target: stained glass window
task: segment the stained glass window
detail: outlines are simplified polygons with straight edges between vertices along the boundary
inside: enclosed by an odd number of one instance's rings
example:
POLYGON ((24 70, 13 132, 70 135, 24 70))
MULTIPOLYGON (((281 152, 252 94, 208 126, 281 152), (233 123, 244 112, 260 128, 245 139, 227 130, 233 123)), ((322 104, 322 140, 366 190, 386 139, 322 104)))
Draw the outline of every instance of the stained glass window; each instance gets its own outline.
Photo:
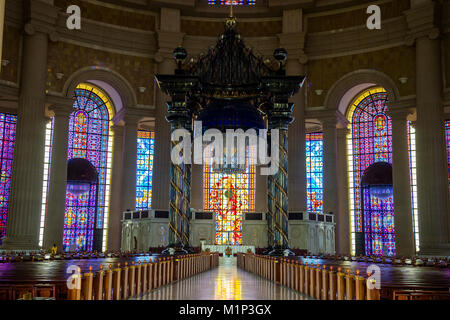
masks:
POLYGON ((137 148, 137 163, 136 186, 136 210, 146 210, 151 208, 152 192, 152 172, 153 168, 154 146, 154 133, 146 131, 138 131, 137 148))
POLYGON ((307 204, 308 212, 319 213, 323 213, 323 133, 310 133, 306 135, 306 144, 307 188, 307 204))
POLYGON ((385 89, 379 87, 366 90, 350 105, 348 116, 350 132, 348 136, 349 174, 350 189, 349 190, 352 238, 352 253, 355 254, 356 233, 364 232, 364 240, 366 244, 371 243, 371 247, 366 248, 366 254, 380 254, 391 255, 395 254, 395 237, 393 223, 394 208, 393 197, 387 197, 383 199, 366 199, 365 204, 372 203, 373 212, 383 210, 382 215, 385 219, 380 220, 380 229, 373 224, 369 225, 370 221, 375 221, 369 215, 371 211, 367 211, 362 208, 362 200, 361 180, 366 169, 374 163, 379 162, 386 162, 392 164, 392 123, 390 117, 386 113, 388 109, 388 99, 385 89), (363 218, 367 224, 363 226, 363 218))
POLYGON ((242 224, 244 212, 254 212, 255 205, 254 201, 255 197, 255 167, 252 165, 247 166, 246 172, 229 174, 220 172, 215 172, 210 165, 204 165, 204 210, 213 212, 216 218, 216 232, 215 243, 218 245, 235 245, 242 244, 242 224))
POLYGON ((416 251, 419 252, 420 250, 419 225, 418 199, 417 192, 417 176, 416 153, 416 130, 414 126, 411 122, 408 122, 408 137, 410 168, 411 198, 412 210, 413 220, 412 218, 413 226, 413 230, 415 242, 416 251))
POLYGON ((446 120, 448 121, 445 121, 445 129, 446 141, 447 151, 448 169, 448 173, 449 189, 450 187, 450 120, 446 120))
POLYGON ((211 5, 229 5, 227 6, 236 5, 254 5, 256 4, 256 0, 208 0, 208 4, 211 5))
POLYGON ((10 114, 0 113, 0 152, 1 172, 0 195, 0 244, 1 242, 1 238, 6 235, 7 220, 11 181, 13 158, 14 151, 16 130, 17 116, 10 114))
POLYGON ((41 214, 40 225, 39 242, 39 246, 43 247, 43 239, 44 235, 46 214, 48 197, 48 192, 50 176, 51 157, 53 136, 53 119, 46 124, 45 142, 44 149, 44 161, 43 184, 42 195, 41 214))
POLYGON ((75 100, 74 105, 75 111, 71 114, 69 122, 69 134, 68 159, 81 158, 88 160, 96 168, 98 176, 98 185, 91 185, 89 189, 80 194, 74 192, 69 183, 66 193, 66 203, 64 227, 64 239, 63 246, 65 251, 93 251, 94 235, 102 238, 102 250, 106 249, 107 227, 109 208, 110 185, 112 154, 112 133, 110 120, 113 115, 113 108, 108 96, 96 87, 88 84, 80 84, 75 91, 75 100))

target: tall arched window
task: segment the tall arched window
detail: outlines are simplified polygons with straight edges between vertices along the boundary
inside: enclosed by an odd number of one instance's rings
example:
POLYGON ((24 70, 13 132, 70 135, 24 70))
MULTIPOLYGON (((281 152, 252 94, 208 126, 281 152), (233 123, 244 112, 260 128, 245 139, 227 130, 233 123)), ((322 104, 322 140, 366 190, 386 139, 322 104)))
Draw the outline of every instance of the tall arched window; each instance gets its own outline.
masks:
POLYGON ((71 115, 69 120, 68 159, 86 159, 93 165, 98 176, 98 182, 85 190, 69 182, 66 193, 66 205, 65 212, 63 250, 68 251, 81 251, 104 250, 106 246, 109 209, 110 183, 112 155, 112 130, 110 130, 110 121, 114 114, 112 103, 106 94, 98 88, 89 84, 80 84, 75 91, 74 111, 71 115))
POLYGON ((14 152, 16 130, 17 116, 10 114, 0 113, 0 163, 1 167, 0 190, 0 245, 1 243, 1 239, 6 235, 7 219, 9 203, 12 171, 13 156, 14 152))
POLYGON ((142 131, 138 131, 137 148, 137 163, 136 186, 136 210, 147 210, 151 208, 152 194, 152 178, 153 168, 154 146, 154 132, 142 131))
POLYGON ((446 120, 445 123, 445 129, 446 141, 447 153, 448 171, 448 175, 449 187, 450 189, 450 120, 446 120))
POLYGON ((349 162, 350 205, 352 238, 352 254, 383 255, 395 255, 395 235, 393 222, 394 212, 394 200, 392 194, 386 194, 387 190, 392 193, 392 188, 367 188, 363 190, 374 190, 373 194, 363 195, 362 179, 367 169, 375 163, 382 162, 392 165, 392 125, 390 117, 386 114, 388 107, 388 100, 386 90, 380 87, 375 87, 367 90, 360 94, 350 106, 347 114, 349 122, 348 148, 349 162))
POLYGON ((204 165, 204 210, 214 212, 216 220, 216 230, 215 243, 218 245, 233 245, 242 244, 242 223, 244 213, 254 211, 255 207, 255 166, 248 165, 245 173, 230 173, 215 172, 212 166, 204 165))

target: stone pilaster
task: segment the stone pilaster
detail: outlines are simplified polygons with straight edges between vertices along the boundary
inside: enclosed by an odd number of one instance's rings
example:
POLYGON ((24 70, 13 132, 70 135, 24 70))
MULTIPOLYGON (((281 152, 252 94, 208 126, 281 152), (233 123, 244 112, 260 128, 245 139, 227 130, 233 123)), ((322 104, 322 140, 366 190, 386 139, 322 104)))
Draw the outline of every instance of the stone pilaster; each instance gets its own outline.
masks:
POLYGON ((349 198, 348 179, 348 170, 347 147, 347 136, 349 131, 346 127, 337 129, 337 151, 338 149, 337 158, 337 196, 339 200, 337 213, 335 215, 336 229, 336 252, 339 254, 351 254, 350 246, 351 244, 350 233, 351 235, 350 226, 349 198))
POLYGON ((54 29, 57 16, 56 8, 42 1, 31 1, 25 3, 24 10, 27 23, 24 28, 23 52, 21 76, 21 83, 14 157, 6 237, 3 241, 3 248, 13 250, 29 250, 38 249, 40 219, 42 199, 42 189, 45 128, 45 120, 44 115, 47 68, 47 57, 48 39, 56 40, 54 29))
MULTIPOLYGON (((290 170, 289 181, 289 212, 307 212, 306 177, 306 143, 305 112, 306 104, 305 89, 301 88, 297 94, 290 99, 290 102, 294 103, 294 108, 293 113, 294 121, 289 127, 289 166, 290 170)), ((285 10, 283 13, 283 33, 278 35, 279 41, 279 45, 287 50, 288 54, 288 59, 286 63, 286 75, 306 75, 306 66, 308 59, 304 51, 305 41, 305 34, 302 29, 302 23, 303 15, 302 10, 296 9, 294 10, 285 10)))
POLYGON ((398 109, 391 105, 389 112, 392 122, 393 148, 393 185, 394 207, 394 218, 395 234, 396 256, 411 256, 415 254, 412 211, 411 194, 411 185, 410 174, 407 123, 407 116, 412 112, 405 109, 398 109))
POLYGON ((113 236, 108 236, 107 251, 120 250, 121 239, 119 235, 121 234, 122 206, 122 185, 123 163, 123 143, 124 141, 123 136, 124 126, 115 125, 110 128, 113 129, 114 141, 112 170, 111 185, 110 214, 108 224, 108 234, 113 236))
POLYGON ((449 216, 446 148, 444 137, 443 91, 440 34, 436 17, 439 10, 439 4, 428 0, 423 1, 412 1, 412 9, 406 12, 409 31, 406 43, 411 45, 415 44, 416 50, 416 97, 417 119, 416 126, 417 154, 418 203, 420 219, 419 227, 420 233, 420 253, 426 255, 450 255, 449 234, 449 216))
MULTIPOLYGON (((166 121, 167 111, 166 103, 170 98, 159 89, 155 87, 155 145, 153 177, 153 185, 158 186, 152 190, 152 209, 168 210, 169 203, 170 149, 170 124, 166 121)), ((159 49, 155 57, 157 64, 157 74, 173 74, 176 66, 174 59, 172 55, 173 50, 183 42, 184 34, 180 32, 180 14, 179 10, 162 8, 161 13, 161 25, 158 34, 158 43, 159 49)))
POLYGON ((63 101, 53 104, 49 109, 54 112, 53 129, 53 136, 51 157, 49 177, 48 198, 47 204, 46 219, 44 231, 44 240, 43 247, 47 250, 51 249, 54 243, 59 248, 63 248, 63 237, 66 193, 67 177, 67 163, 69 122, 70 114, 74 111, 73 104, 73 99, 64 99, 67 101, 63 101))

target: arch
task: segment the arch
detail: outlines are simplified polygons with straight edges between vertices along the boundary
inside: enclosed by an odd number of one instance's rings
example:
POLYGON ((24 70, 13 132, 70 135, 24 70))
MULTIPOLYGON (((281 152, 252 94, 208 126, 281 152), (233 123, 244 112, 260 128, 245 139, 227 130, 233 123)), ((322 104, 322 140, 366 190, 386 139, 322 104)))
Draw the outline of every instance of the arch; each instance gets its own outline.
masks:
POLYGON ((92 67, 85 67, 78 70, 71 75, 64 84, 63 91, 63 95, 67 97, 72 98, 74 91, 80 83, 89 82, 100 87, 103 90, 109 95, 115 108, 115 113, 117 113, 124 107, 137 105, 137 99, 136 94, 131 85, 124 77, 117 72, 106 68, 92 67))
POLYGON ((400 97, 399 91, 395 84, 389 76, 379 71, 367 69, 362 69, 347 74, 338 80, 331 88, 328 92, 325 98, 325 105, 326 109, 335 109, 340 111, 344 116, 347 112, 347 109, 355 98, 363 91, 374 86, 382 86, 387 92, 388 98, 391 103, 398 101, 400 97))

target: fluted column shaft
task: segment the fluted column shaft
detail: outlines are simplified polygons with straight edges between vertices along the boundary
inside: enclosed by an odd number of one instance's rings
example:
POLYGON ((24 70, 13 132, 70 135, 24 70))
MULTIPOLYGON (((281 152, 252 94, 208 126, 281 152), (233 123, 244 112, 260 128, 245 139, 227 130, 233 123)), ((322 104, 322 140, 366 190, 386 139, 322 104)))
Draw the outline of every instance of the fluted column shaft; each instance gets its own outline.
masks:
POLYGON ((418 189, 418 203, 420 218, 420 238, 422 254, 450 254, 449 239, 449 223, 447 167, 443 117, 442 94, 443 85, 441 72, 442 68, 441 61, 440 40, 425 36, 416 39, 416 52, 417 86, 416 90, 417 94, 417 129, 416 133, 417 141, 417 167, 418 189))
POLYGON ((123 212, 129 210, 134 211, 136 208, 136 179, 137 157, 137 145, 138 117, 130 116, 125 116, 125 124, 123 132, 123 162, 122 195, 122 202, 121 207, 123 212))
POLYGON ((51 159, 49 178, 48 198, 47 205, 46 220, 44 232, 44 248, 49 250, 55 243, 58 248, 63 248, 63 237, 64 225, 65 205, 67 178, 67 165, 68 141, 69 119, 73 109, 73 104, 67 105, 57 105, 52 108, 55 113, 53 124, 53 135, 51 159))
MULTIPOLYGON (((307 212, 307 196, 306 187, 307 183, 306 176, 306 139, 305 116, 305 89, 301 88, 297 94, 291 99, 295 106, 293 112, 294 121, 289 127, 289 166, 290 170, 289 177, 289 212, 307 212)), ((298 59, 294 60, 288 60, 286 71, 287 75, 302 75, 306 73, 305 65, 298 62, 298 59)))
POLYGON ((124 127, 115 125, 111 128, 114 133, 113 161, 112 165, 111 196, 110 215, 108 223, 108 239, 107 250, 119 250, 121 246, 121 236, 122 204, 122 184, 123 162, 123 153, 124 133, 123 135, 124 127))
POLYGON ((409 160, 408 135, 407 132, 407 112, 396 112, 391 109, 390 116, 392 120, 393 148, 393 185, 394 207, 394 218, 395 234, 396 256, 410 256, 415 255, 412 217, 411 186, 409 160))
MULTIPOLYGON (((171 146, 170 141, 170 133, 171 135, 170 124, 166 121, 167 109, 166 102, 170 98, 160 90, 156 90, 155 130, 155 141, 153 178, 153 184, 155 187, 152 191, 152 209, 168 210, 169 200, 169 188, 170 162, 171 164, 170 155, 171 146)), ((173 60, 169 59, 164 59, 158 66, 158 74, 173 74, 175 66, 173 60)))
POLYGON ((339 201, 338 206, 338 210, 335 216, 336 228, 336 249, 339 254, 351 254, 350 245, 350 220, 348 195, 348 177, 347 146, 347 140, 348 128, 339 128, 337 131, 337 185, 338 187, 336 191, 339 201))
POLYGON ((44 112, 47 63, 48 35, 41 32, 36 32, 24 35, 21 86, 19 101, 18 116, 11 186, 11 193, 8 216, 6 238, 3 242, 3 248, 16 250, 25 249, 38 249, 40 219, 42 199, 42 185, 44 162, 45 125, 44 112))
POLYGON ((324 195, 323 202, 323 213, 336 213, 338 209, 337 176, 337 136, 336 119, 328 119, 323 121, 323 191, 324 195))

